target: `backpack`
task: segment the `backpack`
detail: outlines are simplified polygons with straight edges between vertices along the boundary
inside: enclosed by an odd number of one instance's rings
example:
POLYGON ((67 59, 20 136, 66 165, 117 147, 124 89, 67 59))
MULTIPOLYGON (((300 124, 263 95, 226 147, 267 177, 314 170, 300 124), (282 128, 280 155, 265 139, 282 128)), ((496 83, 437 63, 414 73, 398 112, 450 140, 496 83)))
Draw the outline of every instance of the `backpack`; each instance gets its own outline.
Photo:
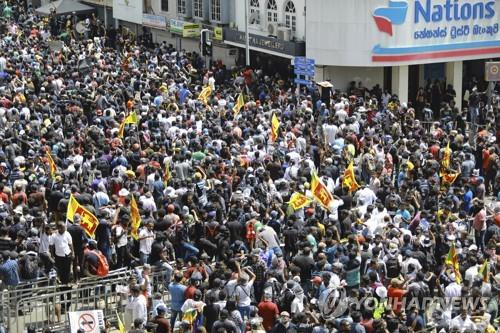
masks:
POLYGON ((387 277, 393 279, 391 278, 395 278, 399 275, 401 268, 397 257, 396 256, 388 259, 386 263, 387 273, 387 277))
POLYGON ((101 171, 102 176, 104 177, 108 177, 110 172, 110 166, 109 162, 105 159, 103 158, 99 158, 96 162, 96 166, 97 170, 101 171))
POLYGON ((97 256, 98 260, 98 263, 96 269, 96 274, 99 276, 103 277, 108 275, 109 271, 109 266, 106 258, 101 252, 97 251, 91 251, 97 256))
POLYGON ((23 262, 20 269, 20 277, 25 280, 29 280, 37 278, 39 270, 38 261, 37 257, 30 255, 25 255, 22 260, 23 262))
POLYGON ((278 301, 278 307, 280 311, 285 311, 290 312, 291 310, 291 305, 295 296, 293 292, 289 289, 286 289, 282 294, 278 301))

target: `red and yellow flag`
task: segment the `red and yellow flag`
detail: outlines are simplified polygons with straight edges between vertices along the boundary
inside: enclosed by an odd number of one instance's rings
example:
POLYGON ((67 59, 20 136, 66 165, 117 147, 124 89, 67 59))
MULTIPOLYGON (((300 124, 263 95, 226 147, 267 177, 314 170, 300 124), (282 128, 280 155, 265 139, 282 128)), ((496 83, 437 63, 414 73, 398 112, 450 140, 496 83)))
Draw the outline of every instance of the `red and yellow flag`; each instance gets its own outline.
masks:
POLYGON ((276 142, 278 135, 280 124, 280 123, 276 115, 276 113, 273 113, 271 121, 271 139, 273 143, 276 142))
POLYGON ((447 146, 444 150, 443 155, 442 166, 445 168, 449 168, 450 164, 450 160, 452 151, 451 151, 450 147, 450 143, 448 142, 447 146))
POLYGON ((119 138, 123 138, 124 134, 125 125, 128 124, 136 124, 137 126, 138 121, 137 114, 134 112, 132 112, 126 117, 120 125, 118 133, 119 138))
POLYGON ((84 229, 87 234, 88 235, 93 238, 95 234, 95 231, 99 223, 99 221, 95 215, 94 215, 87 209, 83 206, 79 204, 71 193, 67 209, 67 214, 66 218, 73 223, 75 214, 79 214, 81 218, 80 226, 84 229))
POLYGON ((327 188, 319 178, 314 170, 313 172, 312 170, 311 177, 312 175, 311 182, 311 189, 313 196, 324 208, 330 210, 329 206, 333 201, 334 200, 332 195, 328 190, 327 188))
POLYGON ((454 183, 457 178, 460 174, 461 173, 451 173, 443 171, 441 171, 440 174, 441 180, 442 178, 443 183, 450 184, 450 185, 454 183))
POLYGON ((458 259, 458 255, 456 251, 455 244, 454 242, 453 242, 447 255, 445 259, 445 265, 451 266, 453 269, 455 274, 456 280, 457 283, 461 283, 461 275, 459 267, 458 259))
POLYGON ((242 93, 240 93, 237 98, 237 100, 235 105, 233 108, 234 115, 237 116, 239 113, 241 108, 245 105, 244 98, 242 93))
POLYGON ((294 192, 290 198, 289 203, 288 201, 289 207, 290 207, 295 211, 304 207, 310 204, 311 200, 304 195, 298 192, 294 192))
POLYGON ((212 89, 210 85, 207 85, 207 86, 203 88, 198 97, 198 100, 202 101, 204 104, 208 104, 208 98, 210 97, 212 93, 212 89))
POLYGON ((348 188, 351 193, 357 190, 360 186, 357 182, 355 176, 353 163, 352 159, 348 166, 345 170, 343 177, 343 179, 342 184, 344 188, 348 188))
POLYGON ((52 157, 49 151, 47 149, 46 154, 46 155, 48 162, 50 170, 51 177, 54 178, 57 171, 57 166, 52 157))
POLYGON ((141 219, 139 211, 134 195, 131 195, 130 209, 131 227, 131 236, 136 240, 138 240, 139 236, 138 235, 138 231, 141 224, 141 219))

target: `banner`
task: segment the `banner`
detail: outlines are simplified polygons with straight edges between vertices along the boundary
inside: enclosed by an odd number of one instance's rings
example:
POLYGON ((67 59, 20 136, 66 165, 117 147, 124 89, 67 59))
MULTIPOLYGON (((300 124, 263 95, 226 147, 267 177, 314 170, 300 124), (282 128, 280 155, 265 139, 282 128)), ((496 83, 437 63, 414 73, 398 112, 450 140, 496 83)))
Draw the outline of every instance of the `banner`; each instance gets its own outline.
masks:
POLYGON ((73 223, 75 214, 79 214, 81 218, 80 226, 84 229, 89 236, 93 238, 97 227, 99 223, 99 221, 91 212, 81 205, 77 201, 71 193, 70 198, 69 199, 66 218, 73 223))
POLYGON ((136 240, 140 239, 139 238, 138 234, 138 230, 141 224, 141 219, 139 211, 134 195, 132 193, 131 197, 130 208, 131 228, 131 236, 136 240))

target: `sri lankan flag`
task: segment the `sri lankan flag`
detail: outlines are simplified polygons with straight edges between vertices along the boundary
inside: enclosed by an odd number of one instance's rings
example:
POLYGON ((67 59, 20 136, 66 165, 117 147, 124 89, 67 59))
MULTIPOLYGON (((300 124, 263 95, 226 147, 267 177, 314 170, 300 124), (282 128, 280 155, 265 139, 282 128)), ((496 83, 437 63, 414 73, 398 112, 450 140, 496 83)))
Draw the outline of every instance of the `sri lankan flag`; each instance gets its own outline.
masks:
POLYGON ((312 178, 311 179, 311 189, 313 196, 325 209, 330 210, 329 206, 333 201, 334 200, 332 195, 328 190, 324 183, 320 180, 315 171, 312 171, 311 174, 312 178))
POLYGON ((271 139, 273 143, 276 142, 278 135, 280 124, 280 123, 276 115, 276 113, 273 113, 271 121, 271 139))
POLYGON ((343 180, 342 183, 343 187, 348 189, 351 193, 355 191, 360 187, 356 180, 354 170, 353 162, 352 159, 345 171, 343 176, 343 180))
POLYGON ((54 178, 55 176, 56 171, 57 173, 57 168, 56 164, 53 159, 49 151, 47 149, 46 154, 46 155, 48 162, 50 170, 51 177, 54 178))
POLYGON ((125 126, 127 124, 136 124, 137 126, 138 121, 137 114, 134 112, 132 112, 126 117, 120 125, 118 136, 123 139, 125 126))
POLYGON ((207 85, 207 86, 203 88, 198 97, 198 100, 202 101, 204 104, 208 104, 208 98, 210 97, 212 93, 212 89, 210 85, 207 85))
POLYGON ((141 219, 139 211, 134 195, 131 195, 130 209, 131 229, 131 236, 136 240, 138 240, 139 236, 138 235, 138 230, 141 224, 141 219))
POLYGON ((479 270, 479 273, 482 277, 484 282, 489 282, 489 264, 488 260, 485 260, 483 264, 481 266, 479 270))
POLYGON ((237 100, 235 105, 233 108, 234 115, 237 116, 239 113, 241 109, 245 104, 243 95, 244 94, 240 93, 237 98, 237 100))
POLYGON ((290 198, 289 203, 288 201, 289 207, 290 207, 295 211, 304 207, 310 204, 311 200, 304 195, 298 192, 294 192, 290 198))
POLYGON ((93 214, 87 209, 84 206, 80 205, 71 193, 67 209, 67 214, 66 218, 73 223, 75 214, 79 214, 81 218, 80 226, 84 229, 88 236, 93 238, 95 234, 96 229, 99 224, 99 221, 94 214, 93 214))
POLYGON ((460 174, 461 173, 456 173, 444 171, 440 171, 440 176, 444 184, 453 184, 457 178, 460 174))
POLYGON ((172 177, 170 169, 170 162, 167 162, 165 166, 165 170, 164 172, 163 179, 165 186, 167 186, 169 181, 170 181, 171 177, 172 177))
POLYGON ((459 267, 458 256, 457 251, 456 253, 455 243, 453 242, 447 255, 445 259, 445 265, 451 266, 453 269, 455 274, 456 280, 457 283, 461 283, 461 275, 459 267))
POLYGON ((442 166, 445 168, 449 168, 450 164, 451 154, 452 152, 450 148, 450 143, 448 142, 447 146, 444 150, 443 155, 442 166))

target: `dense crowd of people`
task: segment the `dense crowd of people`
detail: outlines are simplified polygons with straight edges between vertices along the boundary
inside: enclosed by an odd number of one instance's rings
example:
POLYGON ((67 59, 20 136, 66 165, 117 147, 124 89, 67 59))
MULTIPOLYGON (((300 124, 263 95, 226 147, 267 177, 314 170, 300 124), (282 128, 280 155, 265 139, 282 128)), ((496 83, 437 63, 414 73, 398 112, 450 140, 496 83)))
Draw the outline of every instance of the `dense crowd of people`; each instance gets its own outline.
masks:
MULTIPOLYGON (((3 288, 54 274, 62 290, 85 276, 105 276, 111 269, 137 268, 130 278, 124 330, 141 333, 148 324, 155 332, 305 332, 309 333, 344 332, 369 333, 422 331, 432 327, 441 332, 494 332, 498 324, 500 267, 499 194, 498 106, 477 105, 476 127, 468 128, 461 110, 454 110, 453 95, 440 105, 433 105, 420 98, 416 107, 383 90, 354 95, 317 87, 297 91, 289 79, 247 67, 230 69, 217 62, 208 69, 197 53, 178 50, 164 43, 150 47, 119 30, 105 36, 95 15, 87 19, 85 37, 74 33, 75 17, 37 16, 22 2, 5 1, 1 6, 0 93, 0 278, 3 288), (154 293, 149 276, 154 271, 163 273, 171 302, 166 304, 154 293), (459 300, 455 303, 440 303, 438 299, 459 300), (65 41, 61 48, 54 47, 55 40, 65 41), (451 117, 437 117, 444 109, 451 117), (433 118, 428 128, 421 121, 433 118)), ((70 302, 62 302, 60 312, 69 311, 70 302)))

